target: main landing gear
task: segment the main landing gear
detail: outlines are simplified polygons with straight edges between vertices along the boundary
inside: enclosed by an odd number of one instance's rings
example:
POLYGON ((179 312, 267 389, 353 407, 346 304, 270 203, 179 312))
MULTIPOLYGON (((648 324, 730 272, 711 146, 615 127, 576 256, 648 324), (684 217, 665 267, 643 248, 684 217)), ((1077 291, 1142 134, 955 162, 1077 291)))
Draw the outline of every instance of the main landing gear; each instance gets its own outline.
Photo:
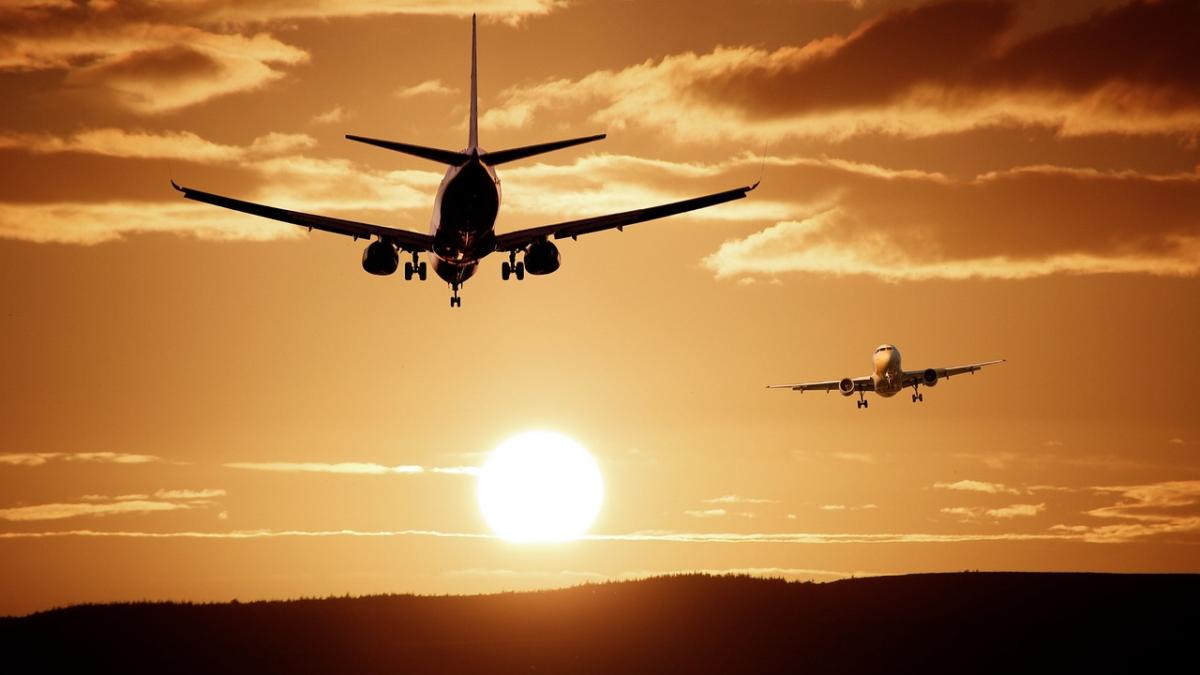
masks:
POLYGON ((860 391, 860 399, 856 402, 858 409, 865 408, 869 408, 869 401, 865 399, 865 395, 864 392, 860 391))
POLYGON ((515 275, 517 280, 523 280, 525 273, 525 267, 523 262, 516 262, 516 251, 510 251, 510 257, 508 261, 502 263, 501 270, 502 280, 506 281, 510 279, 510 276, 515 275))
POLYGON ((453 295, 450 299, 450 307, 461 307, 461 298, 459 295, 459 291, 462 285, 458 283, 454 283, 452 286, 453 295))
POLYGON ((913 389, 914 387, 914 392, 912 395, 912 401, 915 403, 923 401, 923 395, 919 391, 917 385, 914 384, 913 389))
POLYGON ((427 263, 419 261, 418 252, 412 252, 412 262, 405 262, 404 273, 404 277, 406 281, 411 280, 414 274, 422 281, 426 280, 427 276, 427 263))

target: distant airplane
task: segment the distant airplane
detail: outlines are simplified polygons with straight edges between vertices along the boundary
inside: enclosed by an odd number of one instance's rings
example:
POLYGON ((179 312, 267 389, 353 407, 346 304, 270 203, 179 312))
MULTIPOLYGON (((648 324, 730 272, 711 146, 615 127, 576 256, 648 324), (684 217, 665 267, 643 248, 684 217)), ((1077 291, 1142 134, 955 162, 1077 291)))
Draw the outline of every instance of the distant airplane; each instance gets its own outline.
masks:
POLYGON ((939 380, 966 373, 972 373, 986 366, 1006 362, 1002 359, 948 368, 929 368, 922 370, 904 371, 901 367, 901 354, 893 344, 883 344, 876 348, 873 355, 873 373, 869 376, 819 382, 792 384, 768 385, 769 389, 790 389, 802 392, 813 390, 831 391, 836 390, 846 397, 859 393, 858 408, 870 407, 865 397, 865 392, 872 391, 882 397, 890 397, 909 387, 913 389, 912 402, 923 401, 923 395, 919 391, 919 386, 934 387, 939 380))
POLYGON ((258 216, 353 237, 374 240, 364 251, 361 263, 365 271, 377 275, 390 275, 398 269, 400 250, 412 255, 404 267, 404 279, 427 279, 426 263, 419 260, 419 253, 432 252, 435 272, 452 287, 451 307, 461 306, 459 291, 465 281, 473 276, 481 259, 494 252, 508 253, 508 260, 501 265, 501 278, 551 274, 560 267, 560 254, 551 239, 570 238, 687 212, 743 198, 759 184, 638 210, 546 225, 497 235, 494 227, 501 199, 500 183, 493 166, 605 138, 603 134, 490 152, 482 150, 478 143, 478 118, 475 16, 472 18, 469 137, 467 148, 460 152, 350 135, 346 138, 449 165, 435 198, 429 234, 276 208, 179 186, 172 179, 172 186, 186 198, 258 216))

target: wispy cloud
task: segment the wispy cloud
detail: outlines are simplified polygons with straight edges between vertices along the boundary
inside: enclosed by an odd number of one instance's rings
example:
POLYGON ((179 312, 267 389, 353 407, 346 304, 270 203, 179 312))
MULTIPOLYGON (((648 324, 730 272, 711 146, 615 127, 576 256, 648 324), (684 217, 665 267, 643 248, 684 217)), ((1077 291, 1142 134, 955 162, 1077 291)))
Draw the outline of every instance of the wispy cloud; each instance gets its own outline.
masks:
POLYGON ((685 515, 696 518, 714 518, 728 516, 728 511, 723 508, 712 508, 714 509, 688 510, 684 511, 685 515))
POLYGON ((333 3, 320 0, 292 0, 258 3, 232 3, 219 0, 197 0, 186 2, 57 2, 8 4, 0 8, 0 19, 5 26, 5 48, 0 53, 0 71, 64 70, 73 101, 109 103, 139 114, 155 115, 184 109, 223 96, 257 90, 284 77, 289 67, 308 62, 309 52, 275 38, 269 31, 286 21, 393 15, 444 15, 465 17, 477 13, 514 23, 527 16, 547 14, 560 4, 555 0, 503 0, 485 3, 415 0, 353 0, 333 3))
POLYGON ((154 496, 159 499, 168 500, 203 501, 210 500, 226 496, 227 492, 223 489, 174 489, 170 490, 164 489, 155 492, 154 496))
POLYGON ((320 125, 337 123, 343 121, 346 117, 346 113, 342 106, 337 106, 325 112, 316 115, 311 119, 311 123, 320 125))
POLYGON ((49 453, 12 453, 0 454, 0 465, 4 464, 19 466, 42 466, 51 462, 75 462, 129 464, 142 464, 168 461, 160 457, 152 455, 108 452, 93 452, 73 453, 51 452, 49 453))
POLYGON ((778 504, 778 500, 762 498, 754 498, 730 494, 703 500, 703 503, 714 504, 778 504))
POLYGON ((964 479, 952 483, 942 482, 937 482, 933 484, 934 488, 947 490, 980 492, 990 494, 1021 494, 1020 490, 1012 488, 1000 483, 964 479))
POLYGON ((817 509, 824 511, 849 511, 872 510, 879 508, 875 503, 868 503, 867 504, 857 505, 835 504, 827 504, 819 505, 817 509))
POLYGON ((0 520, 15 521, 39 521, 58 520, 85 516, 96 517, 113 516, 185 510, 211 505, 215 499, 226 496, 226 491, 222 489, 159 489, 151 496, 144 494, 127 494, 110 497, 102 495, 90 494, 81 496, 79 502, 37 504, 0 509, 0 520))
POLYGON ((392 466, 375 463, 353 462, 329 463, 309 462, 234 462, 223 464, 228 468, 261 471, 295 473, 365 474, 370 475, 438 473, 456 475, 476 475, 478 471, 477 467, 461 466, 437 467, 426 467, 418 465, 396 465, 392 466))
POLYGON ((958 517, 964 522, 986 519, 998 520, 1022 517, 1033 517, 1046 510, 1045 502, 1037 504, 1014 504, 1007 506, 995 508, 977 507, 947 507, 940 509, 941 513, 958 517))
POLYGON ((424 81, 415 85, 400 88, 394 92, 394 96, 398 98, 410 98, 425 95, 435 95, 457 93, 457 90, 446 85, 438 79, 424 81))
POLYGON ((91 501, 76 503, 52 503, 0 509, 0 520, 15 521, 38 521, 55 520, 86 516, 96 517, 180 510, 191 508, 188 504, 165 501, 128 500, 106 503, 99 503, 91 501))
POLYGON ((876 459, 873 454, 862 452, 834 452, 829 455, 837 459, 845 461, 863 463, 875 463, 876 459))
POLYGON ((37 154, 67 153, 72 152, 122 158, 147 159, 174 159, 202 163, 237 162, 298 152, 316 146, 316 140, 305 134, 289 134, 273 132, 256 138, 248 145, 239 146, 216 143, 189 131, 150 132, 107 127, 84 130, 67 136, 43 134, 0 132, 0 149, 20 149, 37 154))

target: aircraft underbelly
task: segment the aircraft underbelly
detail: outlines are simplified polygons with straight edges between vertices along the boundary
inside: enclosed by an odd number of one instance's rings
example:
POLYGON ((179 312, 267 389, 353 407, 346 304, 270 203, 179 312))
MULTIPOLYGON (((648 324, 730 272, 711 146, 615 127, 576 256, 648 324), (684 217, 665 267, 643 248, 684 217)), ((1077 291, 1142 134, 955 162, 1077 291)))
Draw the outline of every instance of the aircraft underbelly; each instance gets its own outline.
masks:
POLYGON ((454 266, 471 265, 494 250, 494 227, 499 208, 499 193, 496 183, 483 165, 475 163, 464 167, 446 187, 441 199, 437 230, 434 234, 434 252, 441 260, 454 266))

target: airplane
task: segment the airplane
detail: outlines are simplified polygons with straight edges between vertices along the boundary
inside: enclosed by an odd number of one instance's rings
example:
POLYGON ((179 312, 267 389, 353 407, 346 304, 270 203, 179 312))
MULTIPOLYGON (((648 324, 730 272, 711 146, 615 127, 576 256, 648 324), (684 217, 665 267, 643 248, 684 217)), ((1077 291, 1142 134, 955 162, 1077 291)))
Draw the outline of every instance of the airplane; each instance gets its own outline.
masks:
POLYGON ((922 370, 905 371, 901 367, 901 354, 893 344, 883 344, 876 348, 873 354, 873 372, 869 376, 820 382, 768 385, 767 389, 789 389, 802 392, 816 390, 831 391, 836 390, 848 398, 857 392, 860 396, 856 406, 860 409, 870 407, 864 392, 873 392, 884 398, 890 397, 909 387, 913 389, 912 399, 914 403, 923 401, 923 395, 919 390, 919 386, 934 387, 938 381, 956 375, 975 372, 986 366, 1002 363, 1007 359, 1002 359, 948 368, 929 368, 922 370))
POLYGON ((470 79, 469 137, 467 147, 460 152, 347 134, 345 138, 449 165, 437 191, 428 235, 403 229, 293 211, 244 201, 171 183, 185 198, 300 226, 373 241, 363 250, 362 268, 369 273, 382 276, 393 274, 398 269, 400 251, 412 255, 404 266, 404 280, 427 279, 427 267, 419 254, 432 253, 434 272, 452 288, 451 307, 461 307, 460 287, 476 273, 480 260, 492 253, 508 253, 508 260, 501 264, 501 278, 522 280, 526 274, 544 275, 556 272, 562 261, 557 247, 552 241, 613 229, 622 231, 625 226, 691 211, 746 197, 759 183, 725 191, 643 209, 551 224, 498 234, 493 231, 501 200, 500 182, 494 167, 508 162, 605 138, 606 133, 496 151, 484 151, 478 143, 477 55, 475 19, 473 15, 470 79))

